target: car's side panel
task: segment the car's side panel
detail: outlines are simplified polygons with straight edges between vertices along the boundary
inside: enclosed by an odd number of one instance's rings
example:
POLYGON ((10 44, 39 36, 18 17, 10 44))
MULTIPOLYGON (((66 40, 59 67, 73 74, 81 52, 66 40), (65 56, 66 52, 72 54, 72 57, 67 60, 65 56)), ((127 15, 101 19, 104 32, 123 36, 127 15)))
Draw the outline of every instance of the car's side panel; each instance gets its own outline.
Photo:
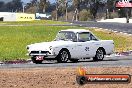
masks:
POLYGON ((72 48, 68 48, 69 52, 70 50, 71 58, 79 58, 79 59, 81 58, 85 58, 94 57, 98 48, 101 46, 100 41, 89 41, 85 42, 77 42, 72 45, 69 46, 72 48))
POLYGON ((100 41, 87 41, 87 44, 89 48, 88 54, 89 52, 89 57, 95 57, 97 49, 101 46, 101 45, 100 41))
POLYGON ((60 50, 62 49, 66 49, 70 52, 71 58, 78 59, 79 58, 83 58, 84 56, 84 52, 82 52, 86 49, 84 47, 84 50, 81 44, 83 44, 78 42, 73 42, 73 43, 66 45, 55 48, 54 47, 54 51, 53 52, 57 55, 58 55, 60 50))
POLYGON ((73 42, 73 43, 68 45, 69 47, 64 46, 66 47, 64 48, 67 48, 69 50, 71 57, 72 58, 76 58, 74 59, 79 58, 81 58, 82 57, 81 52, 81 46, 78 46, 78 42, 73 42))
POLYGON ((112 54, 114 51, 114 44, 113 40, 101 40, 102 45, 106 52, 106 55, 112 54))
POLYGON ((73 57, 77 57, 76 50, 76 43, 73 42, 73 43, 67 45, 56 47, 54 48, 53 53, 55 53, 55 55, 58 55, 61 50, 63 49, 67 49, 69 52, 71 56, 71 59, 73 57))
POLYGON ((82 47, 80 43, 77 42, 73 45, 75 45, 71 51, 70 50, 71 54, 71 58, 82 58, 82 47))
POLYGON ((111 54, 113 50, 114 45, 112 45, 112 42, 108 41, 107 42, 105 41, 99 40, 101 41, 94 41, 80 42, 74 42, 68 45, 61 46, 54 49, 55 54, 58 55, 60 50, 64 48, 67 49, 68 49, 69 53, 70 51, 71 58, 76 58, 74 59, 79 58, 79 59, 82 58, 94 57, 96 54, 96 52, 99 47, 103 47, 105 49, 106 53, 107 54, 111 54))

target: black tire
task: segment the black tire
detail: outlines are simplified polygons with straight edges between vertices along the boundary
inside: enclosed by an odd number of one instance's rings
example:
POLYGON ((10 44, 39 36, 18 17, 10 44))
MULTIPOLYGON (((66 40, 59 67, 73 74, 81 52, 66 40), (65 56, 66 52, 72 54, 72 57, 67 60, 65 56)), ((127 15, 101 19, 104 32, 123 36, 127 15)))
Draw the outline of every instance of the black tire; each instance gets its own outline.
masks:
POLYGON ((79 59, 71 59, 69 60, 73 62, 73 63, 77 63, 79 59))
POLYGON ((57 57, 55 58, 57 58, 57 62, 60 63, 66 63, 70 58, 70 52, 69 54, 68 50, 64 49, 62 49, 59 53, 57 57))
POLYGON ((92 59, 95 61, 102 61, 104 57, 104 53, 103 49, 99 48, 96 52, 96 54, 94 58, 92 59))
POLYGON ((36 60, 36 59, 35 55, 34 57, 31 57, 32 62, 36 64, 42 64, 42 61, 44 60, 36 60))

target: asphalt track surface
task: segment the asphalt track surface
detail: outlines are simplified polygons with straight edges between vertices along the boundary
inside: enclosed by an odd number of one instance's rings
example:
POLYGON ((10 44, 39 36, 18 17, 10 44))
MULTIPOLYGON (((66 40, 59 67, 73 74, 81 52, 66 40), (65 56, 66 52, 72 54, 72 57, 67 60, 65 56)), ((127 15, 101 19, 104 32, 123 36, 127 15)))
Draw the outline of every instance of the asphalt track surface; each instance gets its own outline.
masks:
POLYGON ((55 61, 43 61, 43 63, 41 64, 35 64, 31 62, 30 63, 20 64, 21 63, 17 64, 1 64, 0 68, 2 69, 2 68, 6 69, 4 68, 41 68, 50 67, 54 68, 52 67, 56 68, 55 67, 57 68, 62 67, 60 68, 65 67, 63 68, 68 67, 77 67, 81 66, 90 67, 117 67, 128 66, 132 66, 132 55, 128 55, 130 56, 117 56, 109 57, 105 57, 103 61, 98 61, 94 62, 92 59, 82 60, 84 59, 80 60, 78 61, 80 62, 74 63, 70 62, 70 61, 66 63, 57 63, 57 61, 53 60, 55 61))
POLYGON ((132 34, 132 23, 120 23, 106 22, 91 22, 93 21, 89 22, 90 21, 86 22, 73 22, 73 24, 79 25, 85 27, 96 27, 101 28, 108 29, 120 32, 129 33, 127 34, 132 34))

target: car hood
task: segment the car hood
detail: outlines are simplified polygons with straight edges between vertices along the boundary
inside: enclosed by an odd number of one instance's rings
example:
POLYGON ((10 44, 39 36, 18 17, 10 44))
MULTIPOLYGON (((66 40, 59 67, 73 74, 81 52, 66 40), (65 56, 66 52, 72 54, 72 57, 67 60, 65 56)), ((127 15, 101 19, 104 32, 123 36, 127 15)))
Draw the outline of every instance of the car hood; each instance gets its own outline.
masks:
POLYGON ((44 50, 49 51, 50 47, 58 47, 64 45, 62 46, 67 45, 68 45, 72 43, 72 41, 52 41, 50 42, 44 42, 32 44, 27 46, 27 49, 28 47, 29 51, 33 51, 34 50, 35 51, 40 50, 44 50))

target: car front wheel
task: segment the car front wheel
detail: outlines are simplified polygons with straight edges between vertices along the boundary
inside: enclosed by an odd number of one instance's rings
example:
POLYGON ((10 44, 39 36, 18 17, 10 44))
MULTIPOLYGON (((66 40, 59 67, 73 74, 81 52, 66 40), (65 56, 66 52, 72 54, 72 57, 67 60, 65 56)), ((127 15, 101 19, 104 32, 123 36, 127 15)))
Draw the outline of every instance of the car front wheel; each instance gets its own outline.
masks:
POLYGON ((57 57, 57 62, 61 63, 65 63, 66 62, 70 59, 70 55, 68 51, 69 50, 61 50, 57 57))
POLYGON ((104 53, 102 49, 98 49, 96 52, 96 54, 94 58, 92 59, 95 61, 102 61, 104 57, 104 53))

